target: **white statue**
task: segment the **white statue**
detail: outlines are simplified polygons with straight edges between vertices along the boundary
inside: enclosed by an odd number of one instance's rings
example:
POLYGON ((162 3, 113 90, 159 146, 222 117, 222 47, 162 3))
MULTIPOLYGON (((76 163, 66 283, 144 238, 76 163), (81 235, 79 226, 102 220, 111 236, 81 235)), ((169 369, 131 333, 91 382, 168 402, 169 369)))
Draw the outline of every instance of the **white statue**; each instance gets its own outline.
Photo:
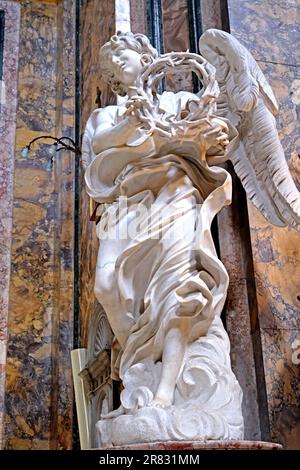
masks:
POLYGON ((240 387, 231 369, 228 338, 220 318, 226 297, 228 278, 225 268, 217 257, 210 229, 213 218, 231 199, 231 178, 227 171, 215 165, 231 159, 249 197, 269 221, 277 225, 300 225, 300 198, 287 167, 272 114, 277 108, 276 101, 264 76, 250 53, 232 35, 216 30, 208 30, 200 39, 201 56, 190 53, 170 53, 159 56, 142 34, 119 33, 101 48, 100 58, 103 74, 116 94, 125 97, 119 105, 95 110, 89 118, 83 140, 83 153, 88 194, 99 203, 102 215, 97 227, 100 244, 96 271, 95 294, 105 310, 115 337, 112 353, 112 376, 122 381, 121 404, 120 408, 101 418, 97 424, 101 446, 107 446, 159 441, 221 439, 243 439, 242 395, 240 387), (204 86, 197 95, 187 92, 157 94, 158 85, 165 76, 180 72, 195 72, 204 86))

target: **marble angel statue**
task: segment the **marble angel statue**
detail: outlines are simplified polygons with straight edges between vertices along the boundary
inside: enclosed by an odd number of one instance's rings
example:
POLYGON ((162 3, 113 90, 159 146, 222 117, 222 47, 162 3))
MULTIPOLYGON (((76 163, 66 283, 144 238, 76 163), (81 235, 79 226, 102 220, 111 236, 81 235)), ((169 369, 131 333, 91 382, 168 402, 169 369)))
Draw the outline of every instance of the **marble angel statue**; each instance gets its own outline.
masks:
POLYGON ((242 395, 240 387, 231 369, 228 338, 220 318, 226 297, 229 276, 216 254, 211 232, 211 223, 216 214, 231 201, 231 178, 227 171, 217 165, 230 158, 250 199, 269 221, 277 225, 300 226, 300 197, 289 172, 279 140, 273 115, 278 107, 271 89, 253 57, 237 40, 227 33, 213 29, 205 32, 200 40, 200 54, 172 52, 160 56, 143 34, 117 33, 101 48, 100 57, 103 74, 114 92, 120 96, 119 104, 95 110, 88 120, 83 139, 83 157, 88 195, 100 204, 101 218, 96 228, 100 243, 96 270, 95 293, 106 313, 115 337, 112 350, 112 377, 122 382, 121 406, 100 419, 97 424, 100 446, 107 446, 159 441, 221 439, 243 439, 242 395), (186 91, 158 93, 158 86, 162 79, 170 74, 195 72, 203 86, 197 95, 186 91))

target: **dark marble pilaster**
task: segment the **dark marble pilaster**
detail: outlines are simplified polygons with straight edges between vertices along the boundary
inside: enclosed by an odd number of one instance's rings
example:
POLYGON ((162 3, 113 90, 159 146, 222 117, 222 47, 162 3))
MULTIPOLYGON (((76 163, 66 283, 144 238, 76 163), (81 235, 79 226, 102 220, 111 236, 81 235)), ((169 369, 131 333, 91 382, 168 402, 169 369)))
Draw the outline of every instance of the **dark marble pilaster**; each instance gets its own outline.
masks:
POLYGON ((130 0, 130 13, 131 31, 134 33, 140 33, 147 34, 147 25, 146 4, 146 0, 130 0))
POLYGON ((256 367, 251 334, 251 315, 254 307, 251 303, 251 295, 255 295, 255 289, 253 275, 251 271, 251 250, 249 253, 249 234, 246 229, 244 211, 239 209, 247 201, 241 200, 240 187, 236 178, 232 173, 233 183, 233 191, 232 204, 222 210, 218 216, 218 224, 220 255, 229 275, 229 287, 224 312, 226 327, 230 340, 231 350, 231 360, 232 368, 238 380, 243 392, 243 400, 242 407, 245 426, 245 439, 259 440, 261 438, 256 373, 256 367))
MULTIPOLYGON (((93 110, 100 105, 96 103, 97 97, 97 86, 101 92, 101 105, 105 106, 114 102, 115 98, 112 94, 107 86, 101 79, 100 73, 99 52, 101 47, 115 32, 115 7, 114 2, 107 0, 99 2, 98 0, 92 0, 88 2, 83 2, 81 10, 81 89, 81 119, 82 133, 89 116, 93 110)), ((97 310, 96 300, 94 294, 94 279, 98 246, 99 242, 96 236, 95 226, 95 222, 90 221, 90 212, 89 199, 85 191, 85 184, 82 177, 81 192, 81 213, 80 217, 81 227, 80 247, 81 265, 80 291, 81 289, 80 302, 81 346, 86 348, 87 344, 89 323, 92 316, 97 310)))
POLYGON ((180 0, 162 0, 162 13, 164 37, 164 52, 177 51, 183 52, 189 48, 189 36, 188 13, 187 3, 180 0))
MULTIPOLYGON (((162 12, 163 30, 164 52, 179 51, 181 52, 190 49, 189 36, 188 8, 187 3, 180 0, 162 0, 162 12)), ((168 77, 166 81, 166 90, 178 91, 182 90, 193 91, 192 74, 187 75, 182 73, 172 77, 168 77)))
POLYGON ((201 6, 201 13, 202 27, 203 31, 208 30, 206 29, 213 28, 222 29, 222 11, 221 4, 222 0, 205 0, 200 2, 201 6))
MULTIPOLYGON (((73 445, 73 383, 70 358, 70 352, 73 348, 73 337, 74 319, 73 314, 74 280, 74 232, 75 216, 74 212, 75 186, 75 158, 80 158, 69 151, 59 152, 54 169, 54 175, 55 181, 54 192, 56 199, 56 212, 54 242, 54 259, 55 263, 54 274, 54 288, 55 292, 54 307, 53 338, 54 347, 53 352, 53 369, 52 384, 54 396, 53 401, 51 440, 51 448, 58 449, 71 449, 73 445)), ((56 98, 56 134, 66 136, 75 139, 75 0, 62 0, 57 7, 57 47, 56 98)))

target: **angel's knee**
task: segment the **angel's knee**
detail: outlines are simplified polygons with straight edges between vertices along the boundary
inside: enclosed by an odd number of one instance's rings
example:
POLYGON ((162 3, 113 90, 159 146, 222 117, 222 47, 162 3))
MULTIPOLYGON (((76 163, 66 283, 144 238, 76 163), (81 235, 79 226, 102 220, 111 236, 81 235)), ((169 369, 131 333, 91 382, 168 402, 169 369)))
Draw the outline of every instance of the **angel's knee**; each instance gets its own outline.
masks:
POLYGON ((94 288, 94 293, 99 302, 103 303, 107 303, 107 301, 112 299, 116 290, 115 274, 114 267, 113 263, 107 263, 106 265, 101 267, 97 267, 94 288))

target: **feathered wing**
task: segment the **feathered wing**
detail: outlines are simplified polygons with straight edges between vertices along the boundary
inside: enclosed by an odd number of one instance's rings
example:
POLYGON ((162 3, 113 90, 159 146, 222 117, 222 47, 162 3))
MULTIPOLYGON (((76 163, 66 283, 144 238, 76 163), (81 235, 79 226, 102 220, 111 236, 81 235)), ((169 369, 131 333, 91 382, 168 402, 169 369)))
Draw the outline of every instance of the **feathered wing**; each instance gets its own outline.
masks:
POLYGON ((277 103, 271 88, 261 70, 252 55, 234 37, 227 33, 216 29, 210 29, 205 32, 200 39, 199 46, 201 55, 216 67, 216 77, 220 87, 220 95, 218 99, 218 114, 228 119, 237 129, 239 133, 239 146, 230 157, 236 172, 244 187, 249 198, 270 223, 280 226, 288 225, 300 230, 300 195, 291 176, 277 132, 275 119, 273 115, 278 111, 277 103))

